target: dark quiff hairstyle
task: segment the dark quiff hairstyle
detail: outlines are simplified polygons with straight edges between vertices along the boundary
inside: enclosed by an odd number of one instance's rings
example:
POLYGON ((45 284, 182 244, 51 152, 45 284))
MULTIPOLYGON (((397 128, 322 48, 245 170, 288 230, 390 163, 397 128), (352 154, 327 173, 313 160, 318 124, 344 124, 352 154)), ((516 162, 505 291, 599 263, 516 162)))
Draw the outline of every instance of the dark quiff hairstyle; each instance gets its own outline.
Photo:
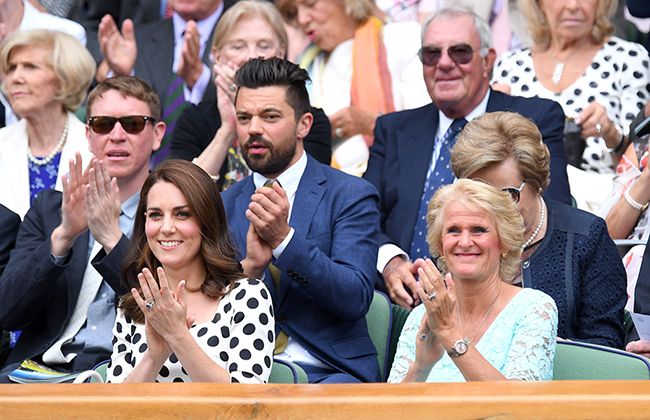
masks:
MULTIPOLYGON (((159 182, 167 182, 177 187, 184 195, 189 205, 192 216, 200 228, 202 240, 200 250, 206 269, 206 276, 200 290, 204 294, 211 298, 217 298, 223 296, 234 282, 244 277, 241 265, 236 256, 236 252, 230 237, 225 212, 218 188, 209 175, 196 165, 182 160, 172 159, 163 162, 152 171, 143 185, 135 218, 133 233, 123 272, 123 278, 129 290, 133 288, 140 290, 137 276, 146 266, 157 280, 156 268, 162 265, 150 249, 145 232, 146 214, 148 195, 152 187, 159 182)), ((121 299, 120 306, 128 316, 136 322, 144 323, 144 316, 130 292, 121 299)))
POLYGON ((285 96, 286 101, 294 111, 296 120, 305 113, 310 112, 310 105, 309 96, 306 87, 306 82, 310 81, 309 75, 304 69, 293 63, 284 59, 276 58, 271 58, 265 59, 260 57, 252 59, 247 62, 236 71, 234 82, 241 88, 246 88, 255 89, 265 87, 279 86, 287 88, 285 96))
POLYGON ((91 114, 93 103, 104 94, 109 91, 114 90, 119 92, 125 97, 131 97, 139 100, 147 104, 152 117, 157 120, 161 120, 161 109, 160 100, 156 92, 146 82, 139 78, 134 76, 117 76, 105 79, 92 89, 88 97, 87 105, 88 113, 88 117, 96 116, 91 114))

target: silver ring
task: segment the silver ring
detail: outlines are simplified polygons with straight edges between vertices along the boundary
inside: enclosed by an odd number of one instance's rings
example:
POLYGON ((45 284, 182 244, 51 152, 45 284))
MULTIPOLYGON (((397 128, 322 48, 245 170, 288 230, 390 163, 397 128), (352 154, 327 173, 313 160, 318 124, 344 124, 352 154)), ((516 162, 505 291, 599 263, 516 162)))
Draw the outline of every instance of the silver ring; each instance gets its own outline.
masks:
POLYGON ((237 89, 237 85, 235 83, 231 83, 229 86, 229 90, 234 93, 237 89))
POLYGON ((344 138, 343 133, 343 129, 341 127, 337 127, 335 130, 335 135, 338 139, 342 139, 344 138))
POLYGON ((429 301, 434 301, 437 297, 437 293, 434 291, 433 291, 427 295, 429 301))
POLYGON ((595 124, 595 130, 598 135, 600 135, 602 130, 602 126, 599 122, 595 124))
POLYGON ((153 300, 151 301, 149 303, 149 301, 145 303, 145 305, 148 311, 151 311, 155 304, 155 300, 153 300))

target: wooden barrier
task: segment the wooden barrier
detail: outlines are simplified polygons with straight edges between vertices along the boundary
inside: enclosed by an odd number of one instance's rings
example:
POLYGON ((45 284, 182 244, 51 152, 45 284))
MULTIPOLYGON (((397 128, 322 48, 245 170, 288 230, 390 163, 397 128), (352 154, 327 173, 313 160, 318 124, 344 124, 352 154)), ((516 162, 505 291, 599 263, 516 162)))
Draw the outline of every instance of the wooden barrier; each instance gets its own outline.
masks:
POLYGON ((650 418, 650 381, 557 381, 532 383, 510 382, 439 384, 286 385, 158 384, 102 384, 0 385, 0 419, 58 418, 146 418, 155 419, 176 418, 216 418, 221 419, 240 418, 333 419, 357 419, 361 418, 407 420, 426 418, 468 419, 473 418, 587 418, 591 419, 650 418))

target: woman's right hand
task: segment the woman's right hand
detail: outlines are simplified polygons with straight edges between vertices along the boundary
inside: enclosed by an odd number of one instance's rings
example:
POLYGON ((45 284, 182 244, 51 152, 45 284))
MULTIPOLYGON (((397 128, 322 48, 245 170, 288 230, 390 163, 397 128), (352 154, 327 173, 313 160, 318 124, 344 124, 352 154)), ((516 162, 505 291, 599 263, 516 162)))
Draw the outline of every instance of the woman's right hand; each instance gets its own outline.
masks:
POLYGON ((165 359, 171 354, 170 340, 186 331, 191 322, 187 314, 187 303, 185 298, 184 281, 180 281, 174 294, 170 289, 163 269, 159 267, 157 271, 160 287, 150 271, 146 267, 138 276, 143 298, 135 288, 131 292, 137 304, 145 316, 145 325, 149 350, 153 354, 165 359))
POLYGON ((425 306, 427 314, 427 322, 430 330, 437 336, 443 333, 450 333, 457 329, 456 324, 456 299, 452 276, 448 273, 443 281, 442 276, 433 263, 428 257, 418 269, 418 276, 419 280, 417 290, 421 300, 425 306))

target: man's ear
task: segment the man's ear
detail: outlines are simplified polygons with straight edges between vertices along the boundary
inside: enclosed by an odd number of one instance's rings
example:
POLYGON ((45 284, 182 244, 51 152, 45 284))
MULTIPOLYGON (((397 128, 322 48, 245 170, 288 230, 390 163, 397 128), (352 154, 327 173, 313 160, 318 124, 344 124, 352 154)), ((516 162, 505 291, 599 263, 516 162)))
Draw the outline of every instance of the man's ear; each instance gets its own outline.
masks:
POLYGON ((491 80, 494 66, 497 57, 496 50, 493 48, 489 48, 488 51, 487 55, 483 58, 484 60, 485 66, 485 70, 488 80, 491 80))
POLYGON ((296 132, 296 136, 302 140, 306 137, 310 130, 313 123, 313 114, 310 112, 306 112, 300 116, 297 122, 296 132))
POLYGON ((154 139, 152 145, 152 152, 153 152, 159 149, 161 145, 163 137, 164 137, 166 129, 166 123, 163 121, 158 121, 153 127, 153 131, 154 139))

